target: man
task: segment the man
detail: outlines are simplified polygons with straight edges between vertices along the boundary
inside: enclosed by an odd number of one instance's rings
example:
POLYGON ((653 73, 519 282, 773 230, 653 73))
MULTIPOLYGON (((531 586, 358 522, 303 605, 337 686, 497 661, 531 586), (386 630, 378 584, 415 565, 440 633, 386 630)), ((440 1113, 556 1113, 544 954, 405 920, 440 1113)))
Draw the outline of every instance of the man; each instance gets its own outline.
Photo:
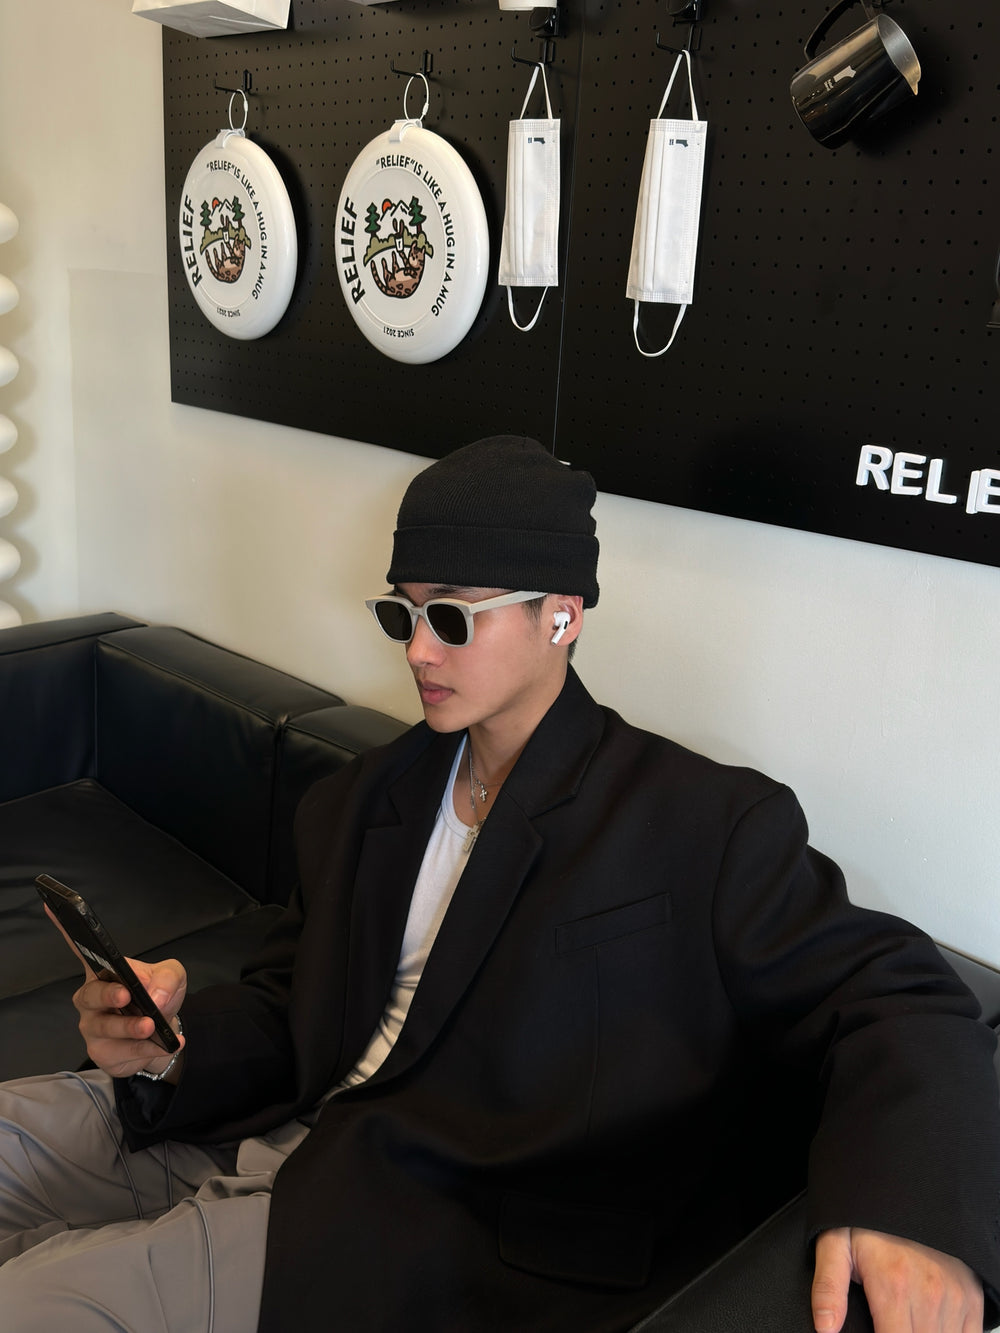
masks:
POLYGON ((810 1224, 817 1257, 812 1316, 821 1333, 840 1328, 852 1276, 864 1282, 880 1333, 906 1329, 964 1333, 983 1328, 983 1287, 999 1287, 1000 1136, 991 1037, 969 996, 926 938, 905 923, 849 905, 836 866, 807 847, 805 822, 790 792, 751 770, 725 768, 633 727, 591 701, 567 659, 598 593, 593 481, 528 440, 502 436, 461 449, 417 476, 400 507, 387 594, 368 603, 385 635, 404 645, 426 722, 312 789, 296 820, 302 891, 241 983, 187 996, 180 963, 143 968, 141 976, 186 1043, 171 1061, 149 1040, 150 1020, 120 1016, 121 988, 90 978, 75 998, 97 1074, 13 1084, 0 1097, 0 1116, 16 1125, 0 1152, 7 1165, 0 1216, 12 1257, 0 1271, 0 1305, 11 1330, 242 1330, 307 1330, 627 1330, 739 1234, 759 1206, 743 1186, 771 1174, 769 1069, 818 1090, 822 1104, 810 1162, 810 1224), (118 1153, 119 1116, 131 1153, 118 1153))

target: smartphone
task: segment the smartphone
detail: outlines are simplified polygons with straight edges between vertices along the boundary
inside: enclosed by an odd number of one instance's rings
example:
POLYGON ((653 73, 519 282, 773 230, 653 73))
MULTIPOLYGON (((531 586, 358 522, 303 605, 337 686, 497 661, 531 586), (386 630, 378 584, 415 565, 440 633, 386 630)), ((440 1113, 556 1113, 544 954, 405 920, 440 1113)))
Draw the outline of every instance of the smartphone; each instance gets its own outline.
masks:
POLYGON ((119 1012, 139 1016, 152 1017, 155 1027, 151 1039, 169 1053, 176 1051, 181 1043, 170 1024, 154 1003, 100 920, 82 896, 44 873, 35 879, 37 891, 63 929, 100 979, 117 981, 129 990, 133 1000, 119 1012))

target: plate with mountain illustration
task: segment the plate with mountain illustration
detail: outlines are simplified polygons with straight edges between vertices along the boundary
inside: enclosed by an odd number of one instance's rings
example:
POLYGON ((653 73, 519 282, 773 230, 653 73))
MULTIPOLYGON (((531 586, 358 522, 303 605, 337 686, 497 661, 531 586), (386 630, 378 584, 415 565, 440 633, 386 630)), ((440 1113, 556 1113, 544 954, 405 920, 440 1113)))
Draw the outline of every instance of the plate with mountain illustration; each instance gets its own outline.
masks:
POLYGON ((197 155, 186 177, 180 201, 178 231, 181 258, 191 293, 210 322, 230 337, 250 340, 270 332, 285 313, 294 287, 297 264, 297 234, 290 199, 279 172, 267 153, 237 130, 224 130, 197 155))
POLYGON ((366 339, 387 356, 403 362, 424 363, 444 357, 466 336, 480 309, 485 291, 489 261, 489 238, 485 208, 476 182, 461 155, 442 137, 409 120, 400 120, 361 151, 345 178, 338 205, 336 247, 338 277, 347 307, 366 339))

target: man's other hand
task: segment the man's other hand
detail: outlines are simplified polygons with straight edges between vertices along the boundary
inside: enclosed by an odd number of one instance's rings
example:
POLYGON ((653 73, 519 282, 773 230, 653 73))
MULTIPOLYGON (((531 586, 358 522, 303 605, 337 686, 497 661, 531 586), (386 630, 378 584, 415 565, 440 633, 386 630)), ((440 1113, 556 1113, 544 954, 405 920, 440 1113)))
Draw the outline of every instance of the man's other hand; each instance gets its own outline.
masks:
POLYGON ((812 1300, 813 1323, 818 1333, 839 1333, 846 1318, 850 1281, 862 1283, 877 1333, 983 1333, 983 1297, 980 1279, 960 1260, 919 1244, 866 1229, 847 1227, 825 1231, 817 1238, 812 1300))

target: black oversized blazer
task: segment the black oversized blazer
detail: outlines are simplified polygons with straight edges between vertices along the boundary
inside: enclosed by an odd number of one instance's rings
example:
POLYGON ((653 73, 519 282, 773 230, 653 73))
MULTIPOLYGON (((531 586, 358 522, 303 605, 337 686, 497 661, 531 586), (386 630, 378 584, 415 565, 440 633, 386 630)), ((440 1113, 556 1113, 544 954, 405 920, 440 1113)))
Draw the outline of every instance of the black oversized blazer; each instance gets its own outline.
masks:
MULTIPOLYGON (((779 1178, 793 1082, 820 1112, 809 1166, 812 1228, 853 1223, 909 1236, 962 1257, 996 1286, 1000 1140, 991 1032, 976 1020, 976 1005, 927 939, 903 921, 850 906, 836 865, 807 846, 805 821, 791 792, 755 772, 721 766, 629 725, 591 700, 573 671, 500 792, 457 888, 396 1047, 369 1083, 336 1094, 275 1179, 260 1330, 475 1333, 479 1330, 625 1330, 747 1223, 745 1187, 779 1178)), ((351 1068, 373 1033, 393 981, 410 895, 460 736, 437 736, 423 724, 312 789, 297 818, 302 893, 240 985, 207 989, 184 1003, 188 1041, 183 1079, 167 1110, 149 1130, 124 1083, 119 1099, 132 1147, 169 1137, 224 1142, 267 1130, 313 1104, 351 1068)))

